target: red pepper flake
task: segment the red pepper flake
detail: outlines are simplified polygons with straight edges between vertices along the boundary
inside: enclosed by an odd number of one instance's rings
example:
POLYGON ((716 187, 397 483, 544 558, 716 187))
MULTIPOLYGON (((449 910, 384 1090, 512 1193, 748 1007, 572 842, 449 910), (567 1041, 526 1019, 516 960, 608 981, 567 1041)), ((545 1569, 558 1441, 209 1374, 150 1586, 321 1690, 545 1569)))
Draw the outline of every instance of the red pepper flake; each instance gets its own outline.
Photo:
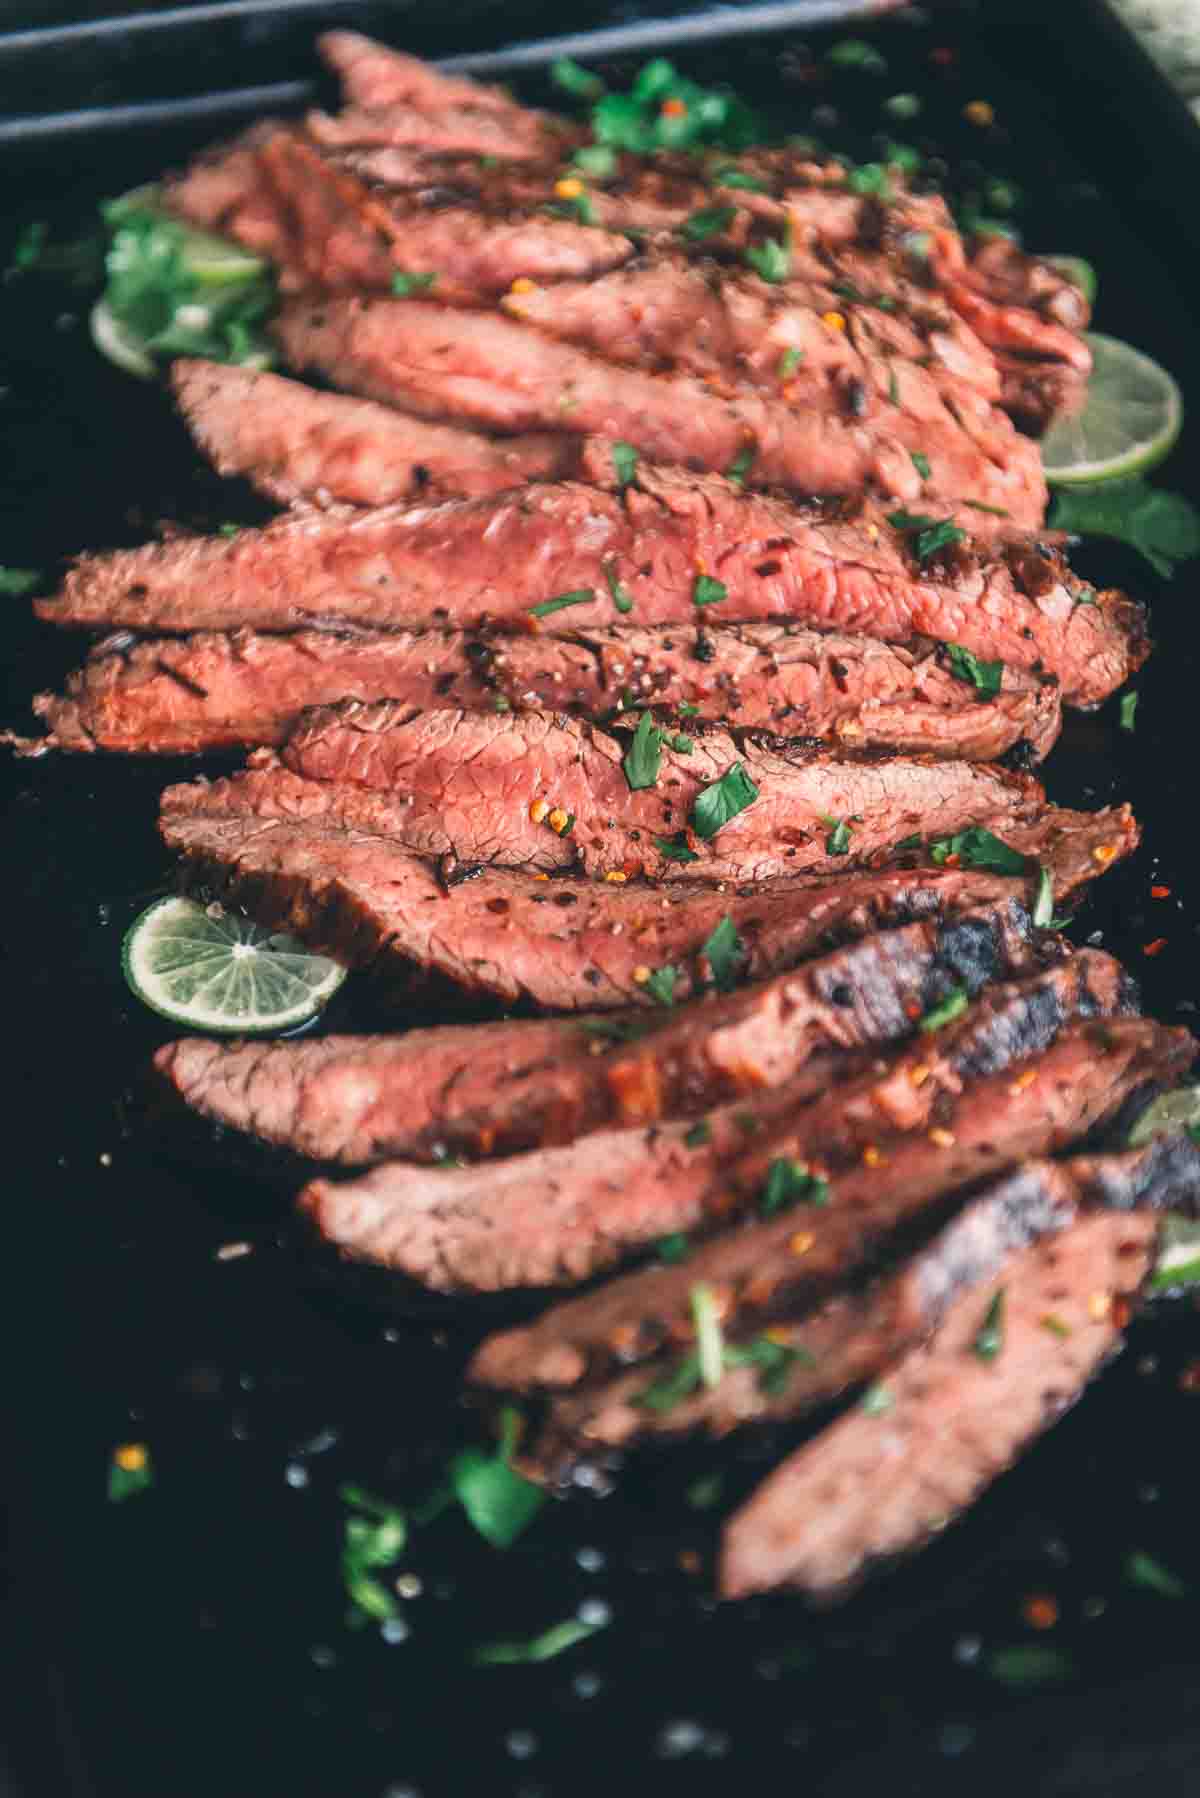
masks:
POLYGON ((1046 1630, 1052 1628, 1059 1619, 1059 1607, 1057 1601, 1049 1594, 1036 1594, 1027 1596, 1022 1605, 1022 1613, 1025 1620, 1030 1627, 1037 1630, 1046 1630))
POLYGON ((701 1558, 695 1550, 682 1550, 678 1556, 678 1565, 681 1571, 691 1575, 699 1574, 701 1568, 701 1558))
POLYGON ((1132 1309, 1128 1300, 1122 1296, 1113 1300, 1111 1315, 1114 1325, 1119 1329, 1125 1329, 1129 1323, 1132 1315, 1132 1309))
POLYGON ((674 117, 681 117, 687 114, 687 103, 679 97, 670 97, 663 101, 660 111, 663 116, 674 117))
POLYGON ((1171 890, 1170 886, 1164 885, 1155 885, 1150 888, 1151 897, 1158 900, 1168 899, 1171 895, 1171 890))
POLYGON ((904 1006, 905 1015, 911 1020, 916 1022, 923 1014, 923 1009, 920 1004, 913 1002, 904 1006))
POLYGON ((1168 939, 1165 937, 1160 937, 1148 943, 1144 946, 1143 953, 1148 957, 1152 957, 1157 955, 1168 945, 1168 939))

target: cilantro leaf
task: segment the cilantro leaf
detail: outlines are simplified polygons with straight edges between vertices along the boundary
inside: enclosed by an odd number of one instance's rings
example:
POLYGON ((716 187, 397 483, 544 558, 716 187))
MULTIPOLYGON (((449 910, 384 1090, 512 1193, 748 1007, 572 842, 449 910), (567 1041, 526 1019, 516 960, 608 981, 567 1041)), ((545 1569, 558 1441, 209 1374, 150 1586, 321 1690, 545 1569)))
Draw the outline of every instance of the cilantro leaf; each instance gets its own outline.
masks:
POLYGON ((548 616, 562 609, 586 603, 594 599, 595 595, 592 589, 571 591, 554 597, 529 608, 529 616, 538 619, 548 616))
POLYGON ((737 455, 724 473, 726 479, 735 485, 742 486, 753 465, 757 445, 747 445, 737 455))
POLYGON ((712 185, 760 193, 768 191, 768 184, 759 178, 735 167, 724 167, 715 171, 711 177, 712 185))
POLYGON ((758 789, 745 770, 744 764, 738 762, 716 781, 703 789, 697 796, 693 806, 692 827, 698 837, 706 841, 714 837, 731 819, 750 806, 758 797, 758 789))
POLYGON ((1136 725, 1135 721, 1139 698, 1138 690, 1134 690, 1122 696, 1119 706, 1119 720, 1121 729, 1131 734, 1135 731, 1136 725))
POLYGON ((931 559, 942 548, 966 541, 967 533, 955 524, 951 518, 936 520, 926 515, 911 514, 902 509, 886 515, 889 523, 905 533, 915 533, 914 552, 917 561, 922 564, 931 559))
POLYGON ((391 283, 391 293, 396 297, 407 297, 430 290, 436 284, 438 277, 436 272, 397 271, 393 276, 391 283))
POLYGON ((681 235, 692 241, 701 241, 726 231, 736 215, 736 207, 725 205, 698 210, 685 219, 679 228, 681 235))
POLYGON ((683 863, 695 862, 700 859, 697 853, 688 846, 685 832, 679 831, 674 838, 655 837, 652 841, 666 860, 683 863))
POLYGON ((42 576, 38 571, 19 568, 0 567, 0 595, 21 597, 32 591, 42 581, 42 576))
POLYGON ((1200 555, 1200 513, 1191 502, 1179 494, 1150 486, 1143 478, 1136 478, 1059 491, 1049 522, 1055 528, 1086 536, 1104 536, 1124 542, 1142 554, 1165 580, 1172 577, 1178 565, 1200 555))
POLYGON ((741 969, 747 958, 748 951, 730 916, 726 914, 715 927, 701 947, 701 955, 708 963, 713 981, 720 990, 727 991, 736 985, 741 969))
POLYGON ((933 1007, 920 1018, 918 1027, 923 1032, 934 1033, 960 1017, 968 1009, 969 997, 966 988, 960 986, 952 989, 941 1003, 933 1007))
POLYGON ((630 790, 636 791, 654 787, 659 775, 663 734, 654 724, 650 712, 643 712, 622 764, 630 790))
POLYGON ((605 576, 615 608, 620 614, 629 614, 635 605, 633 599, 617 576, 614 566, 610 563, 605 566, 605 576))
POLYGON ((766 238, 760 246, 748 246, 743 253, 744 260, 763 280, 771 284, 779 284, 787 280, 791 272, 792 258, 791 234, 789 225, 785 230, 783 239, 766 238))
POLYGON ((831 856, 843 856, 848 854, 853 827, 849 819, 839 820, 831 816, 820 814, 820 821, 830 827, 825 843, 826 853, 831 856))
POLYGON ((931 858, 936 865, 944 865, 954 856, 959 866, 976 867, 997 873, 1013 875, 1024 873, 1027 865, 1027 858, 1007 845, 984 826, 972 826, 953 836, 934 840, 930 843, 931 858))
POLYGON ((154 1482, 154 1468, 148 1449, 141 1443, 126 1443, 114 1450, 110 1459, 107 1486, 107 1498, 110 1503, 120 1503, 152 1487, 154 1482))
POLYGON ((676 1232, 660 1239, 656 1245, 656 1252, 659 1260, 665 1264, 672 1265, 686 1260, 690 1252, 690 1244, 687 1235, 682 1232, 676 1232))
POLYGON ((1125 1577, 1130 1583, 1155 1592, 1162 1596, 1178 1599, 1185 1597, 1188 1589, 1184 1581, 1144 1551, 1132 1551, 1126 1559, 1124 1566, 1125 1577))
POLYGON ((930 476, 931 468, 928 458, 922 452, 910 452, 910 458, 919 475, 926 481, 930 476))
POLYGON ((972 1342, 973 1353, 981 1360, 990 1361, 995 1359, 1003 1346, 1004 1336, 1004 1312, 1005 1290, 1002 1286, 996 1292, 987 1309, 981 1325, 972 1342))
POLYGON ((639 453, 635 447, 626 442, 617 440, 613 443, 611 449, 611 457, 615 475, 619 485, 622 489, 635 482, 639 453))
POLYGON ((823 1177, 813 1174, 805 1164, 786 1157, 778 1157, 771 1162, 759 1202, 761 1215, 770 1217, 799 1203, 823 1206, 829 1203, 829 1183, 823 1177))
POLYGON ((778 377, 781 382, 787 381, 805 359, 805 351, 795 346, 790 346, 782 352, 778 366, 778 377))
POLYGON ((569 1618, 527 1641, 500 1641, 479 1646, 471 1657, 477 1665, 526 1664, 538 1663, 551 1659, 592 1636, 606 1626, 602 1623, 588 1623, 576 1618, 569 1618))
POLYGON ((467 1448, 452 1460, 448 1472, 451 1489, 475 1529, 494 1547, 505 1549, 529 1526, 545 1501, 545 1492, 513 1471, 510 1462, 520 1429, 520 1415, 510 1406, 501 1413, 501 1443, 493 1456, 477 1448, 467 1448))
POLYGON ((606 85, 601 78, 583 67, 570 57, 562 56, 555 60, 550 69, 551 80, 564 91, 580 98, 594 99, 604 94, 606 85))
POLYGON ((1003 660, 983 661, 968 650, 956 644, 947 644, 949 666, 952 673, 962 682, 973 685, 982 696, 990 697, 1000 692, 1004 668, 1003 660))
POLYGON ((865 40, 845 39, 834 44, 826 54, 826 61, 837 67, 855 69, 874 74, 881 74, 887 71, 887 60, 877 48, 865 40))
POLYGON ((695 580, 693 591, 693 604, 698 607, 703 607, 721 602, 727 597, 728 590, 725 584, 707 575, 698 575, 695 580))
POLYGON ((665 1007, 671 1007, 674 1002, 674 988, 680 971, 674 965, 668 964, 652 972, 644 984, 646 990, 657 1002, 665 1007))

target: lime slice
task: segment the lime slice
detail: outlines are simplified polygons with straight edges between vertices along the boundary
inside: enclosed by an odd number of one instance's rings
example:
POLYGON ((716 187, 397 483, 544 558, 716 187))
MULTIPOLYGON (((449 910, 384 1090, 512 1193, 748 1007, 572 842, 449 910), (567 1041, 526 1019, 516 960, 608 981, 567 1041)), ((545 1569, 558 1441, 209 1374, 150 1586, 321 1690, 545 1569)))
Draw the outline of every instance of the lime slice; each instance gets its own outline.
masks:
POLYGON ((249 281, 267 269, 266 261, 231 240, 186 224, 162 204, 161 190, 156 183, 147 183, 129 191, 107 205, 104 214, 111 225, 119 224, 126 215, 135 212, 156 214, 176 225, 182 233, 182 253, 185 266, 201 285, 217 287, 249 281))
POLYGON ((1131 476, 1151 467, 1165 456, 1178 437, 1183 415, 1182 395, 1172 376, 1145 354, 1104 334, 1089 333, 1084 336, 1094 358, 1085 407, 1078 415, 1055 420, 1041 442, 1041 453, 1047 480, 1058 485, 1080 485, 1131 476))
POLYGON ((154 378, 158 369, 142 340, 117 321, 106 303, 102 300, 96 303, 90 314, 90 332, 94 344, 106 358, 127 372, 144 379, 154 378))
POLYGON ((136 920, 127 933, 122 948, 122 969, 133 992, 149 1007, 175 1023, 195 1029, 243 1035, 278 1031, 305 1021, 317 1013, 345 980, 346 969, 331 959, 312 953, 293 937, 269 931, 216 905, 207 907, 187 898, 171 897, 156 902, 136 920))
POLYGON ((1045 255, 1038 259, 1057 269, 1082 292, 1090 305, 1094 305, 1098 288, 1098 278, 1094 267, 1082 257, 1068 254, 1045 255))
POLYGON ((1157 1136, 1200 1126, 1200 1086, 1187 1086, 1166 1093, 1153 1100, 1138 1116, 1128 1136, 1128 1143, 1131 1148, 1141 1147, 1157 1136))

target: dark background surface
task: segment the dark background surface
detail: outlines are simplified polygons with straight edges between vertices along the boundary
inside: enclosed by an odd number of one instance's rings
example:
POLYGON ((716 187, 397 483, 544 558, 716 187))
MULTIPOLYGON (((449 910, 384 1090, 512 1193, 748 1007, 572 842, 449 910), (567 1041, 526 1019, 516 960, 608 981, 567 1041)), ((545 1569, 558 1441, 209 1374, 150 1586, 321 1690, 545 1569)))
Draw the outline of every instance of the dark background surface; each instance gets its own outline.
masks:
MULTIPOLYGON (((346 1632, 338 1570, 341 1480, 356 1479, 406 1504, 429 1491, 451 1451, 483 1430, 458 1397, 458 1373, 479 1331, 472 1307, 390 1317, 311 1258, 288 1226, 286 1194, 220 1163, 189 1164, 152 1136, 125 1095, 167 1028, 130 999, 118 969, 122 931, 171 877, 152 828, 157 791, 196 767, 62 759, 0 766, 6 823, 0 926, 8 1032, 3 1448, 11 1507, 6 1692, 14 1763, 27 1791, 116 1798, 316 1794, 390 1798, 483 1792, 527 1798, 607 1792, 727 1793, 752 1781, 830 1795, 1035 1791, 1061 1798, 1194 1793, 1200 1768, 1200 1698, 1195 1677, 1200 1558, 1195 1525, 1200 1400, 1179 1379, 1200 1353, 1200 1323, 1189 1305, 1137 1324, 1127 1354, 1034 1453, 924 1555, 825 1616, 788 1597, 718 1608, 709 1595, 717 1519, 791 1439, 752 1436, 639 1460, 613 1496, 552 1505, 513 1550, 498 1555, 451 1515, 418 1534, 405 1564, 422 1587, 404 1606, 407 1640, 346 1632), (474 1669, 474 1644, 536 1633, 591 1600, 610 1607, 610 1628, 544 1667, 474 1669), (1059 1648, 1077 1672, 1053 1693, 1007 1691, 987 1671, 996 1647, 1034 1642, 1059 1648), (151 1445, 156 1487, 118 1507, 103 1500, 109 1453, 128 1438, 151 1445), (1129 1586, 1120 1569, 1131 1548, 1149 1550, 1192 1587, 1178 1602, 1129 1586), (685 1488, 719 1464, 727 1469, 727 1496, 717 1513, 690 1510, 685 1488), (1029 1595, 1053 1595, 1061 1621, 1036 1636, 1022 1614, 1029 1595), (242 1259, 214 1259, 234 1239, 254 1244, 242 1259)), ((1172 367, 1200 419, 1200 351, 1193 320, 1199 149, 1191 124, 1123 43, 1092 30, 1088 6, 1063 3, 1045 20, 1034 7, 951 8, 870 27, 890 72, 829 77, 820 59, 831 35, 738 42, 678 60, 777 106, 796 129, 815 124, 838 147, 865 156, 886 94, 915 89, 929 98, 924 118, 892 134, 943 146, 968 185, 973 163, 1020 182, 1029 245, 1086 254, 1100 270, 1099 327, 1135 341, 1172 367), (963 123, 962 105, 983 97, 997 108, 991 133, 963 123)), ((109 369, 87 345, 85 293, 33 276, 0 288, 0 562, 48 570, 77 548, 137 541, 164 515, 197 522, 253 517, 247 496, 204 475, 161 394, 109 369)), ((1081 556, 1084 574, 1125 581, 1152 602, 1160 652, 1141 678, 1137 736, 1117 732, 1115 704, 1072 724, 1048 771, 1055 800, 1093 805, 1128 796, 1145 822, 1148 848, 1106 882, 1076 927, 1124 953, 1160 1016, 1189 1018, 1196 982, 1194 567, 1166 589, 1122 551, 1081 556)), ((44 216, 69 234, 92 207, 213 135, 194 126, 7 152, 12 223, 44 216)), ((311 10, 232 66, 226 38, 180 88, 180 58, 111 76, 115 98, 311 76, 311 10)), ((23 724, 30 691, 59 680, 83 647, 32 627, 23 601, 7 600, 4 722, 23 724)), ((448 52, 510 33, 520 15, 484 5, 422 20, 405 42, 448 52)), ((0 104, 31 112, 43 103, 0 44, 0 104)), ((1163 477, 1198 497, 1193 426, 1163 477)), ((327 1024, 364 1018, 365 996, 351 989, 327 1024)), ((383 8, 327 8, 368 22, 383 8)))

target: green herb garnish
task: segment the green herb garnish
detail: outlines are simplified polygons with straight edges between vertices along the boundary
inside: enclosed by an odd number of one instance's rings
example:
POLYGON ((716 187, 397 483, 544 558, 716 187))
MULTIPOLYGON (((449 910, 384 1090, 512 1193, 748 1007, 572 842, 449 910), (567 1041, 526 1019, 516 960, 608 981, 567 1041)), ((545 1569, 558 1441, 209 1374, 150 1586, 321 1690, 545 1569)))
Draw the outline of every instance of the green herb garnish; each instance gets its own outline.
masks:
POLYGON ((781 355, 778 367, 778 377, 781 382, 786 382, 805 359, 805 351, 795 346, 789 346, 781 355))
POLYGON ((107 1484, 107 1498, 110 1503, 119 1503, 154 1486, 154 1473, 152 1459, 146 1446, 141 1443, 126 1443, 114 1450, 110 1459, 107 1484))
POLYGON ((659 776, 663 733, 655 726, 650 712, 643 712, 622 764, 630 790, 637 791, 654 787, 659 776))
POLYGON ((687 1130, 683 1139, 686 1147, 693 1148, 706 1145, 712 1140, 712 1129, 710 1121, 706 1118, 701 1118, 687 1130))
POLYGON ((735 167, 724 167, 712 173, 712 185, 760 193, 769 191, 767 183, 759 178, 735 167))
POLYGON ((985 827, 973 826, 950 837, 932 840, 930 844, 930 853, 935 865, 945 865, 953 856, 960 866, 975 867, 1003 874, 1013 875, 1025 873, 1027 858, 1011 848, 985 827))
POLYGON ((591 179, 602 181, 611 177, 617 171, 618 161, 616 153, 609 145, 588 145, 577 150, 572 159, 573 166, 591 179))
POLYGON ((848 854, 852 832, 852 824, 850 820, 840 820, 820 813, 820 821, 830 827, 825 843, 826 853, 831 856, 842 856, 848 854))
POLYGON ((872 195, 888 201, 893 197, 886 167, 879 163, 869 163, 849 170, 847 174, 847 184, 851 191, 860 195, 872 195))
POLYGON ((736 486, 743 486, 753 464, 756 453, 756 445, 747 445, 737 455, 724 473, 726 479, 736 486))
POLYGON ((1036 893, 1031 915, 1035 927, 1045 929, 1054 927, 1053 895, 1053 882, 1046 866, 1039 866, 1036 893))
POLYGON ((932 471, 927 457, 919 452, 910 452, 910 459, 923 480, 928 480, 932 471))
POLYGON ((1053 1648, 1036 1644, 1001 1646, 992 1652, 987 1661, 988 1673, 1002 1684, 1020 1690, 1061 1683, 1075 1676, 1076 1666, 1068 1656, 1053 1648))
POLYGON ((944 1000, 925 1013, 919 1021, 918 1028, 927 1033, 933 1033, 941 1029, 962 1015, 968 1007, 970 997, 965 987, 954 987, 944 1000))
POLYGON ((644 984, 645 989, 660 1005, 670 1008, 674 1001, 674 990, 678 977, 679 971, 674 965, 668 964, 652 972, 644 984))
POLYGON ((910 120, 919 116, 923 108, 923 103, 920 97, 911 93, 899 93, 888 98, 883 104, 883 110, 895 119, 910 120))
POLYGON ((886 515, 889 523, 905 533, 915 533, 914 553, 918 562, 924 564, 940 550, 950 545, 966 541, 968 535, 949 518, 940 521, 926 515, 912 514, 903 509, 886 515))
POLYGON ((860 1407, 868 1416, 882 1416, 893 1408, 894 1398, 889 1389, 883 1383, 874 1383, 865 1390, 860 1400, 860 1407))
POLYGON ((688 846, 685 831, 679 831, 673 838, 655 837, 652 841, 666 860, 683 863, 695 862, 700 859, 697 853, 688 846))
POLYGON ((592 589, 571 591, 554 597, 529 608, 529 617, 540 619, 566 608, 579 605, 593 600, 595 596, 592 589))
POLYGON ((974 1354, 980 1359, 986 1361, 994 1360, 1000 1352, 1004 1342, 1004 1310, 1005 1290, 1002 1286, 992 1298, 980 1327, 973 1340, 972 1347, 974 1354))
POLYGON ((345 1520, 341 1561, 342 1579, 351 1608, 346 1621, 353 1626, 360 1626, 370 1620, 387 1621, 399 1613, 393 1594, 375 1577, 374 1570, 394 1564, 407 1544, 408 1526, 405 1514, 397 1508, 353 1485, 340 1487, 339 1496, 355 1512, 345 1520))
POLYGON ((43 577, 38 571, 19 568, 0 567, 0 595, 22 597, 38 586, 43 577))
POLYGON ((1187 1595, 1188 1587, 1181 1579, 1158 1561, 1142 1551, 1133 1551, 1127 1556, 1124 1566, 1124 1574, 1129 1583, 1145 1588, 1165 1597, 1180 1599, 1187 1595))
POLYGON ((392 276, 391 291, 394 297, 409 297, 414 294, 426 292, 433 288, 437 281, 438 277, 436 272, 414 272, 398 271, 392 276))
POLYGON ((1001 691, 1004 666, 1003 661, 983 661, 968 650, 956 644, 947 644, 949 666, 952 673, 960 680, 973 686, 983 697, 991 697, 1001 691))
POLYGON ((611 455, 614 472, 619 486, 622 490, 635 482, 639 457, 639 453, 635 447, 624 441, 617 441, 612 444, 611 455))
POLYGON ((1136 727, 1136 715, 1139 697, 1139 691, 1135 690, 1126 694, 1121 698, 1119 706, 1119 718, 1120 728, 1126 732, 1133 733, 1136 727))
POLYGON ((555 60, 550 69, 551 80, 560 88, 576 97, 594 100, 605 93, 605 84, 601 78, 583 67, 572 58, 564 56, 555 60))
POLYGON ((514 1472, 510 1464, 521 1430, 521 1414, 508 1405, 501 1412, 501 1438, 498 1450, 492 1456, 475 1447, 463 1451, 452 1460, 448 1473, 450 1487, 474 1528, 494 1547, 505 1549, 528 1527, 545 1501, 545 1492, 514 1472))
POLYGON ((1200 512, 1180 494, 1152 487, 1141 477, 1109 482, 1058 493, 1049 522, 1053 527, 1083 535, 1106 536, 1126 543, 1141 553, 1164 579, 1172 578, 1177 565, 1200 555, 1200 512))
POLYGON ((827 53, 826 60, 834 66, 881 74, 886 72, 888 64, 885 57, 876 47, 864 40, 846 39, 834 44, 827 53))
POLYGON ((766 1396, 780 1396, 786 1388, 793 1370, 798 1365, 814 1366, 816 1361, 810 1352, 802 1347, 778 1342, 768 1335, 762 1335, 743 1345, 736 1345, 725 1350, 724 1363, 726 1367, 751 1366, 760 1369, 757 1385, 766 1396))
POLYGON ((787 280, 791 272, 792 260, 791 230, 789 225, 785 230, 783 240, 768 238, 759 246, 748 246, 743 253, 744 260, 763 280, 771 284, 779 284, 787 280))
POLYGON ((743 764, 738 762, 716 781, 706 787, 697 795, 692 812, 692 829, 701 840, 709 841, 734 817, 749 807, 758 798, 759 790, 746 772, 743 764))
POLYGON ((538 1636, 524 1642, 502 1641, 482 1645, 474 1650, 472 1658, 476 1665, 530 1664, 550 1660, 606 1627, 603 1623, 587 1623, 572 1617, 549 1628, 538 1636))
POLYGON ((617 576, 613 564, 606 564, 604 572, 615 609, 622 614, 628 614, 633 610, 634 600, 617 576))
POLYGON ((690 1241, 684 1232, 677 1232, 659 1239, 656 1245, 656 1252, 659 1260, 668 1265, 678 1264, 686 1260, 690 1252, 690 1241))
POLYGON ((786 1157, 778 1157, 771 1162, 759 1202, 759 1210, 763 1216, 772 1216, 799 1203, 822 1206, 829 1203, 829 1183, 823 1177, 813 1174, 805 1164, 786 1157))
POLYGON ((695 579, 692 594, 694 606, 703 607, 721 602, 727 597, 728 590, 725 584, 707 575, 698 575, 695 579))
POLYGON ((680 234, 692 241, 702 241, 710 237, 725 232, 736 216, 736 207, 726 205, 706 208, 693 213, 679 226, 680 234))
POLYGON ((730 916, 726 914, 718 923, 701 947, 700 954, 707 961, 713 982, 721 991, 729 991, 735 986, 748 954, 747 948, 730 916))

